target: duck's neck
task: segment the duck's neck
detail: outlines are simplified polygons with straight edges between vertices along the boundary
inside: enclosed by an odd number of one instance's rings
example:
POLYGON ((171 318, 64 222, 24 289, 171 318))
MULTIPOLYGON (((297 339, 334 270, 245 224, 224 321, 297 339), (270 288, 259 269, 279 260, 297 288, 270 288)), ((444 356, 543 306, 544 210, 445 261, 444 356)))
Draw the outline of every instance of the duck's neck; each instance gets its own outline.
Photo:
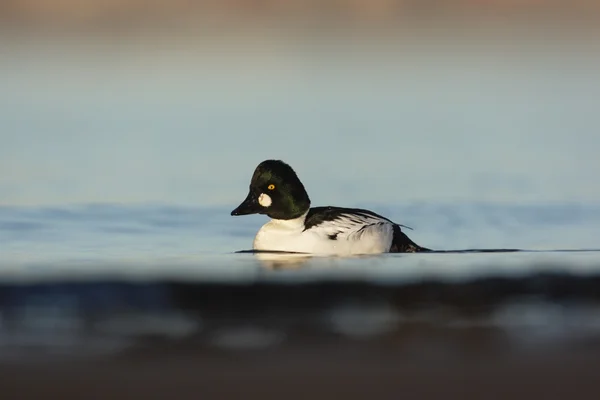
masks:
POLYGON ((295 229, 304 228, 304 223, 309 210, 306 210, 303 214, 298 217, 290 219, 280 219, 272 218, 270 222, 274 225, 284 228, 291 229, 295 229))

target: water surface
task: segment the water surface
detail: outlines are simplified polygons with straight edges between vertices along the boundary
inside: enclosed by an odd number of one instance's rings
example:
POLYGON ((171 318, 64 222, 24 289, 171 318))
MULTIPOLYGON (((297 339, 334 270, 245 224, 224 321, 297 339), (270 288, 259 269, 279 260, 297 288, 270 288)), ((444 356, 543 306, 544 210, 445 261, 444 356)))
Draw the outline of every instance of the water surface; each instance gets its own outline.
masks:
MULTIPOLYGON (((229 212, 244 198, 253 168, 265 158, 281 158, 292 164, 309 191, 313 204, 368 208, 415 229, 407 234, 420 245, 439 250, 509 248, 542 251, 599 249, 600 187, 597 182, 600 119, 600 61, 594 40, 500 40, 485 42, 455 36, 420 39, 405 37, 372 38, 256 37, 234 41, 180 40, 175 36, 158 41, 151 37, 131 41, 106 38, 16 40, 2 39, 2 51, 7 55, 0 66, 0 175, 0 272, 13 274, 57 271, 71 264, 82 270, 128 264, 121 270, 171 271, 179 264, 220 271, 246 262, 252 268, 260 264, 253 255, 234 253, 250 248, 254 234, 265 220, 264 216, 230 217, 229 212)), ((384 256, 335 263, 361 262, 362 268, 405 268, 412 263, 468 263, 480 259, 484 269, 489 260, 554 259, 568 267, 595 254, 538 253, 504 255, 384 256)))

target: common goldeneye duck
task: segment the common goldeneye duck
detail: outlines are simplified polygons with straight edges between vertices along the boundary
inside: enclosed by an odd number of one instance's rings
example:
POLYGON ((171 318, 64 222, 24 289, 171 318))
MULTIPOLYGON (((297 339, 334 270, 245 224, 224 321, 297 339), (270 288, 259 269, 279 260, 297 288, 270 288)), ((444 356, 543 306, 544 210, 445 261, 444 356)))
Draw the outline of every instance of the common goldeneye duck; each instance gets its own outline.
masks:
POLYGON ((305 188, 293 169, 281 160, 265 160, 256 167, 251 180, 247 197, 231 214, 235 216, 253 214, 265 214, 272 219, 261 227, 254 239, 253 246, 255 250, 277 251, 332 255, 347 255, 372 254, 390 252, 420 252, 429 250, 416 244, 402 232, 401 226, 380 215, 368 210, 353 208, 331 207, 310 207, 311 203, 305 188))

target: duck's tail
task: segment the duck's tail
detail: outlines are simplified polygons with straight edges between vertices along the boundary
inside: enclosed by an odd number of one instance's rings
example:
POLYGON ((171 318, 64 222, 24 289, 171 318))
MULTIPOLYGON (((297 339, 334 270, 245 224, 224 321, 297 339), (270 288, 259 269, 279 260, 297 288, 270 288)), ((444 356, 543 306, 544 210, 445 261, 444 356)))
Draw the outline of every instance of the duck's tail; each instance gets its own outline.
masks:
POLYGON ((389 252, 394 253, 406 253, 425 252, 429 252, 433 250, 425 248, 418 245, 411 240, 407 235, 403 233, 398 225, 394 225, 394 233, 391 246, 389 252))

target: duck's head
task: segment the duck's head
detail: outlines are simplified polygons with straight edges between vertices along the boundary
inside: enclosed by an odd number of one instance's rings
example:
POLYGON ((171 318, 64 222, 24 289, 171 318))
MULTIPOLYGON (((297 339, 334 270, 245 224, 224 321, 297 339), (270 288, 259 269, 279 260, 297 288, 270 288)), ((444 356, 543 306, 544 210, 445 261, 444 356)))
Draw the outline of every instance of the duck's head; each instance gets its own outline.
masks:
POLYGON ((265 214, 274 219, 281 219, 286 220, 300 217, 310 208, 310 199, 303 185, 292 168, 281 160, 267 160, 262 162, 256 167, 249 186, 249 192, 246 198, 237 208, 232 211, 231 215, 265 214))

